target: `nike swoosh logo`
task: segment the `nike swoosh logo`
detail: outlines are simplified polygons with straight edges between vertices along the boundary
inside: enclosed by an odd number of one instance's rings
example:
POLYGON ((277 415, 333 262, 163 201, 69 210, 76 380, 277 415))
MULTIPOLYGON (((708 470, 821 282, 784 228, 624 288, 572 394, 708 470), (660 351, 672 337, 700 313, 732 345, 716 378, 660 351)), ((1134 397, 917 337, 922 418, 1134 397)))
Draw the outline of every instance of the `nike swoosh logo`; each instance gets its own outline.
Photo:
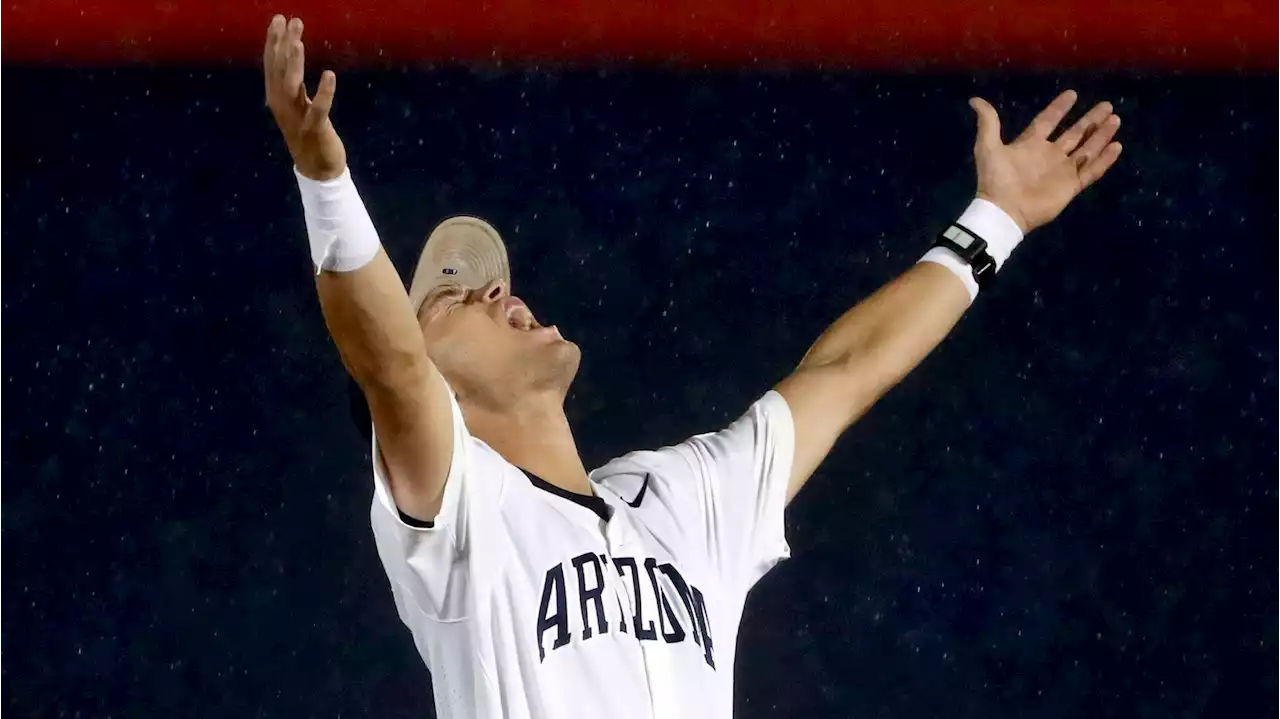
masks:
POLYGON ((651 477, 651 473, 646 473, 642 486, 640 490, 633 501, 626 503, 633 508, 639 508, 647 491, 651 477))

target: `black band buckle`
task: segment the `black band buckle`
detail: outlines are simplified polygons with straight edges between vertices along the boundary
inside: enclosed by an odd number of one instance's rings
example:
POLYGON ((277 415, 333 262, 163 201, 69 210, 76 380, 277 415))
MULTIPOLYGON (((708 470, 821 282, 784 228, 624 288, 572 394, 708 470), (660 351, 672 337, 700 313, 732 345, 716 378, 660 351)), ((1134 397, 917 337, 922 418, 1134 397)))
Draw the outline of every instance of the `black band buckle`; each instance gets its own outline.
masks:
POLYGON ((934 246, 949 249, 970 265, 975 279, 982 288, 989 286, 996 276, 996 262, 986 251, 988 244, 985 240, 967 228, 955 222, 941 232, 936 239, 934 246))

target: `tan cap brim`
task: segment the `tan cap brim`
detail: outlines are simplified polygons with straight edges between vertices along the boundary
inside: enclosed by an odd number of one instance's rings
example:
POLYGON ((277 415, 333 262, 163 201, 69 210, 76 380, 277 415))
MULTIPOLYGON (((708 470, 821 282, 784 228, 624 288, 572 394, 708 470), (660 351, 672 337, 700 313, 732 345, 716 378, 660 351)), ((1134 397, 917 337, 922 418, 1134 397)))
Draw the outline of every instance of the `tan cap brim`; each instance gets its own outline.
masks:
POLYGON ((490 224, 479 218, 468 216, 458 216, 444 220, 430 234, 421 253, 412 278, 409 293, 410 301, 416 315, 431 290, 446 284, 458 284, 470 289, 479 289, 495 279, 501 279, 510 292, 511 280, 507 252, 499 234, 490 224))

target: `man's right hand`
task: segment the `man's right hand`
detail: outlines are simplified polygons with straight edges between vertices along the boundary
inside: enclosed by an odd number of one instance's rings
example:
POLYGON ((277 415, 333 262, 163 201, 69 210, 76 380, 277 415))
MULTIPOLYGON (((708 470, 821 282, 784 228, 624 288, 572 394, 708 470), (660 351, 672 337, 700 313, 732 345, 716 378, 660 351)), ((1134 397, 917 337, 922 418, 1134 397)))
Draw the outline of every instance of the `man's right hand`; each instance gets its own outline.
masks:
POLYGON ((264 51, 264 73, 267 104, 283 135, 298 171, 307 178, 320 181, 332 179, 341 175, 346 166, 345 149, 329 118, 336 87, 336 75, 331 71, 324 71, 314 98, 308 96, 304 82, 304 49, 302 41, 303 24, 300 18, 294 18, 287 23, 282 15, 275 15, 269 26, 264 51))

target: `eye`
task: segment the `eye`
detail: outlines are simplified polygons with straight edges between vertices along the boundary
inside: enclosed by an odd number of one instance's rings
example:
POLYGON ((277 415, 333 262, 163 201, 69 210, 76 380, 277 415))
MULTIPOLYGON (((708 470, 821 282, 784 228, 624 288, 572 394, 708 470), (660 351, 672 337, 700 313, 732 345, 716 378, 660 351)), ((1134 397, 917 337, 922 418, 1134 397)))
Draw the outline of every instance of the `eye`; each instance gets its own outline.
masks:
POLYGON ((433 292, 423 304, 420 313, 429 317, 438 315, 448 311, 458 304, 458 300, 463 293, 462 288, 456 285, 448 285, 433 292))
POLYGON ((466 294, 466 289, 459 286, 452 286, 444 292, 444 298, 454 301, 464 298, 466 294))

